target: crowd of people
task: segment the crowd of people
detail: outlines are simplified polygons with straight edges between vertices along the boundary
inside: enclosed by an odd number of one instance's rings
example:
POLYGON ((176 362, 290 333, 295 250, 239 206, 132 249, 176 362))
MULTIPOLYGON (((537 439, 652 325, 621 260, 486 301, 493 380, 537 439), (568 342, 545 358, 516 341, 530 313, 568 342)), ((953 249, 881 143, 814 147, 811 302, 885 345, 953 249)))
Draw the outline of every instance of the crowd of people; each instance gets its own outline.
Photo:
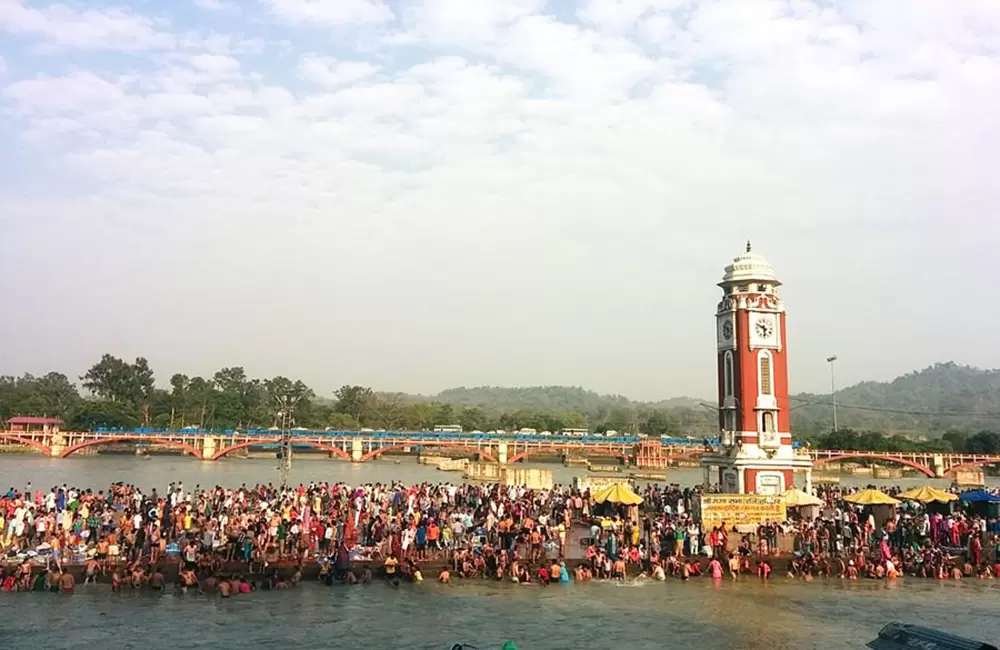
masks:
POLYGON ((649 485, 640 491, 642 507, 594 504, 590 493, 567 487, 539 490, 493 484, 368 484, 357 486, 320 482, 283 488, 268 484, 234 488, 169 485, 163 493, 117 482, 99 492, 63 485, 44 490, 12 489, 0 496, 0 554, 6 560, 0 585, 4 591, 45 590, 72 592, 78 582, 109 582, 114 590, 138 588, 217 591, 226 597, 253 590, 290 588, 302 580, 303 569, 318 566, 318 577, 325 582, 367 583, 383 575, 395 586, 402 580, 423 581, 421 566, 431 561, 440 567, 438 581, 475 577, 529 584, 601 579, 623 580, 631 576, 656 579, 752 574, 767 579, 780 555, 791 577, 894 578, 904 574, 938 578, 993 577, 999 571, 1000 540, 993 531, 997 523, 984 514, 903 504, 887 517, 845 502, 840 488, 819 489, 824 505, 815 516, 764 523, 750 530, 721 525, 705 531, 691 513, 697 489, 649 485))
MULTIPOLYGON (((941 579, 994 578, 1000 571, 1000 530, 995 512, 988 508, 954 507, 949 503, 921 503, 903 499, 899 506, 876 508, 856 506, 844 500, 853 490, 844 490, 838 486, 820 487, 816 494, 826 504, 820 515, 775 527, 784 535, 791 535, 795 559, 790 566, 789 574, 807 580, 817 576, 837 576, 850 579, 861 577, 894 579, 904 575, 941 579)), ((890 488, 887 494, 899 496, 900 488, 890 488)))

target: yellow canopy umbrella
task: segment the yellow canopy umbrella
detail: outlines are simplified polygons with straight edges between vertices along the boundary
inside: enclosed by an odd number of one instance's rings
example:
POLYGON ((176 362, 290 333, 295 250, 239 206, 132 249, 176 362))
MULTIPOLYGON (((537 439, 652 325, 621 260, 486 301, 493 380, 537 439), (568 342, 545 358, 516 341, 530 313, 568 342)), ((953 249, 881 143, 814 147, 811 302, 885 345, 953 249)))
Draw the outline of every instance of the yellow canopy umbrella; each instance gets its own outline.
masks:
POLYGON ((823 505, 824 502, 820 499, 801 490, 792 488, 782 493, 781 497, 784 501, 787 507, 818 506, 823 505))
POLYGON ((901 502, 878 490, 869 488, 848 496, 844 497, 844 501, 860 505, 897 505, 901 502))
POLYGON ((924 485, 907 491, 900 494, 900 498, 916 501, 922 503, 938 502, 945 503, 959 499, 957 495, 938 489, 928 485, 924 485))
POLYGON ((644 500, 626 485, 621 483, 615 483, 599 490, 598 492, 592 494, 592 498, 595 503, 602 503, 607 502, 631 505, 640 505, 644 500))

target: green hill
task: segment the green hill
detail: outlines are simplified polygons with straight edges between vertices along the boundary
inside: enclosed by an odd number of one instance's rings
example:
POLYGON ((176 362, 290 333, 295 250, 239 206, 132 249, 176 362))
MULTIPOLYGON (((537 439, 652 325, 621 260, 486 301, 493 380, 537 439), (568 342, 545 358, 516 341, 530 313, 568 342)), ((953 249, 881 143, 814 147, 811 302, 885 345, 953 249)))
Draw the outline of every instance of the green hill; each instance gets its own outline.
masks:
MULTIPOLYGON (((940 436, 948 430, 975 431, 1000 428, 1000 370, 985 370, 949 362, 936 364, 922 370, 909 373, 888 382, 866 381, 837 391, 839 427, 916 435, 940 436)), ((832 402, 830 394, 820 395, 803 393, 792 397, 793 426, 797 431, 818 432, 832 427, 832 402)))
MULTIPOLYGON (((886 382, 867 381, 838 390, 838 427, 920 436, 937 437, 950 430, 973 432, 1000 428, 1000 370, 984 370, 949 362, 937 364, 886 382)), ((676 398, 653 402, 634 401, 620 395, 604 395, 578 387, 555 386, 511 387, 482 386, 449 389, 424 400, 461 407, 477 407, 491 414, 524 412, 559 413, 574 412, 583 415, 592 428, 636 429, 699 436, 713 432, 717 426, 713 411, 701 405, 714 403, 714 399, 676 398)), ((832 429, 832 400, 829 394, 802 393, 792 396, 792 426, 797 436, 814 436, 832 429)))
POLYGON ((568 427, 584 427, 598 431, 612 430, 655 434, 704 436, 712 434, 717 426, 714 412, 699 405, 703 401, 687 397, 670 399, 653 403, 634 401, 620 395, 604 395, 578 387, 555 386, 513 387, 482 386, 449 389, 427 399, 435 403, 451 405, 463 409, 481 409, 489 420, 504 428, 523 426, 544 429, 558 429, 568 427))
POLYGON ((589 413, 617 408, 631 408, 643 406, 649 406, 657 408, 689 408, 697 406, 701 400, 686 397, 673 398, 652 404, 633 401, 622 395, 604 395, 578 387, 555 386, 515 387, 482 386, 469 388, 463 387, 448 389, 430 398, 434 401, 459 406, 474 406, 504 410, 572 410, 584 413, 589 413))

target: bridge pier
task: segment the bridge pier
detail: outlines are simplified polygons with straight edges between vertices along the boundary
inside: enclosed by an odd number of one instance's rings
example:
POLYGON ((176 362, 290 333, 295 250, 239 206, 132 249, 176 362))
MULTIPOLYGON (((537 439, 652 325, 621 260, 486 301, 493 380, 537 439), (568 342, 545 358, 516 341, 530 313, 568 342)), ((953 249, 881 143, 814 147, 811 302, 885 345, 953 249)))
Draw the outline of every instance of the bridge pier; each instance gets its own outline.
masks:
POLYGON ((363 455, 363 448, 362 441, 358 439, 353 439, 351 442, 351 458, 352 462, 361 462, 363 455))
MULTIPOLYGON (((71 442, 67 442, 66 437, 60 432, 56 432, 48 439, 48 453, 50 457, 56 458, 60 458, 65 451, 70 446, 71 442)), ((43 438, 43 443, 47 442, 43 438)))
POLYGON ((203 460, 212 460, 218 448, 218 442, 216 438, 212 436, 206 436, 201 440, 200 451, 200 458, 203 460))
POLYGON ((946 470, 943 455, 939 454, 935 454, 932 459, 932 467, 935 478, 944 478, 946 470))
POLYGON ((508 447, 506 442, 502 441, 498 443, 497 452, 497 459, 499 464, 504 465, 508 464, 508 447))

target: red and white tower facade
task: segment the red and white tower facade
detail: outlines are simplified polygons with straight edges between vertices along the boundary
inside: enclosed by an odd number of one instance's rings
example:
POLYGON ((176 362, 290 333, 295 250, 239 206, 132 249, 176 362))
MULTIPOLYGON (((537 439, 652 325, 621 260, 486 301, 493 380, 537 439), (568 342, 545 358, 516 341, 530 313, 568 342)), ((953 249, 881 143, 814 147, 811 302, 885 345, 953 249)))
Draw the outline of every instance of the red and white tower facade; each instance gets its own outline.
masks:
POLYGON ((785 307, 777 291, 781 285, 771 265, 761 256, 753 252, 748 241, 745 253, 738 256, 725 269, 722 281, 718 284, 723 294, 716 313, 719 421, 721 448, 702 457, 706 484, 718 484, 723 493, 778 494, 794 486, 794 471, 803 471, 807 490, 811 489, 811 459, 793 450, 790 429, 785 307))

